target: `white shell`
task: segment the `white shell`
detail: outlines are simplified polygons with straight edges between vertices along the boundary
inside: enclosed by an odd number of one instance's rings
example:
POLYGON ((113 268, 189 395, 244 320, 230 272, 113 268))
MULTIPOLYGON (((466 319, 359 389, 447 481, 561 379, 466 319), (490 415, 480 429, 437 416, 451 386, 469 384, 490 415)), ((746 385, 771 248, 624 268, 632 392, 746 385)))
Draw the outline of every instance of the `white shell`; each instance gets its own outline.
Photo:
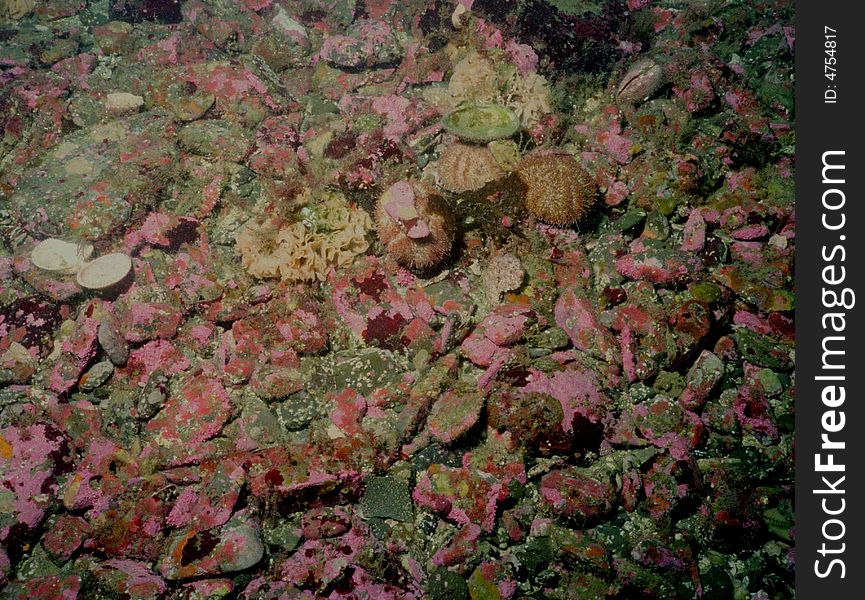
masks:
POLYGON ((78 272, 76 278, 77 284, 86 289, 99 290, 110 288, 124 279, 132 268, 132 261, 130 256, 120 253, 110 253, 102 256, 82 266, 78 272))
POLYGON ((94 251, 92 245, 86 244, 81 245, 54 238, 48 238, 38 243, 31 251, 30 258, 32 264, 42 270, 64 274, 73 274, 77 272, 94 251))

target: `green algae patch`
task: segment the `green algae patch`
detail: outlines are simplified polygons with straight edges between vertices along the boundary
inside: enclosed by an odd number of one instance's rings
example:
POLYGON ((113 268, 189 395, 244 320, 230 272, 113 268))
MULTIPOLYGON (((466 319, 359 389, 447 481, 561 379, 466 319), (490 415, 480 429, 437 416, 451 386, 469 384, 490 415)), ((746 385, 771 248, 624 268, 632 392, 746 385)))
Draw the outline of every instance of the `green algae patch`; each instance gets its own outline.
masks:
POLYGON ((473 142, 484 143, 494 140, 508 138, 515 134, 520 129, 520 119, 510 108, 495 104, 467 104, 458 108, 446 116, 443 121, 443 125, 447 131, 465 140, 473 142))

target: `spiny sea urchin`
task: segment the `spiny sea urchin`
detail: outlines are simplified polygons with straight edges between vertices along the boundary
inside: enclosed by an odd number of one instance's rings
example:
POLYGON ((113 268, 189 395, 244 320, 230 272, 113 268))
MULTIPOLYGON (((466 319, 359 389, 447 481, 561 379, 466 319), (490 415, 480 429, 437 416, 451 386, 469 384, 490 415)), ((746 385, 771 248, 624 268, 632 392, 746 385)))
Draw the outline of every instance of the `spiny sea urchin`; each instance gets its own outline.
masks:
POLYGON ((455 233, 455 219, 447 202, 429 184, 419 181, 399 181, 388 188, 381 196, 376 206, 375 219, 379 238, 388 253, 402 265, 411 269, 425 269, 440 263, 450 253, 455 233))
POLYGON ((562 153, 536 153, 525 157, 516 168, 516 175, 525 188, 525 205, 530 214, 540 220, 554 225, 565 226, 571 225, 583 217, 596 199, 597 189, 591 177, 571 155, 562 153))
POLYGON ((501 178, 504 174, 491 151, 486 146, 476 146, 465 144, 455 144, 448 147, 431 166, 437 183, 442 189, 458 194, 483 188, 486 184, 501 178))

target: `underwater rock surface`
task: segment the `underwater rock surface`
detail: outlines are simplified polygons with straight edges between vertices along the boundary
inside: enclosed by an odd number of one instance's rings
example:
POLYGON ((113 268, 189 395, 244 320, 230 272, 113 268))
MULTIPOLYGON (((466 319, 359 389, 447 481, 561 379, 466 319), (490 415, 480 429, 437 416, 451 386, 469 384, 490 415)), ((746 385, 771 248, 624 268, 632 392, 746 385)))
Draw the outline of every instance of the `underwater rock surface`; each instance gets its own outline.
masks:
POLYGON ((781 1, 557 0, 0 0, 0 596, 30 600, 243 598, 417 599, 736 598, 787 600, 793 597, 794 255, 793 10, 781 1), (123 267, 75 277, 103 256, 123 267))

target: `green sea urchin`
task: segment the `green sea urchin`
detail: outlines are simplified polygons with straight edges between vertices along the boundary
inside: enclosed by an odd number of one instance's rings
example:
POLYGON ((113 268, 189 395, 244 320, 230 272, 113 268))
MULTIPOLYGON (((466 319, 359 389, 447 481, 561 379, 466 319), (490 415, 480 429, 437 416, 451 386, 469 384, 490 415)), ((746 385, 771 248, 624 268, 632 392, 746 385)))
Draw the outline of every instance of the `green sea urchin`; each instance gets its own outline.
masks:
POLYGON ((516 168, 516 174, 519 180, 525 187, 525 205, 528 211, 539 220, 555 225, 566 226, 573 224, 584 216, 596 199, 597 189, 591 177, 572 156, 567 154, 545 153, 537 153, 525 157, 516 168))

